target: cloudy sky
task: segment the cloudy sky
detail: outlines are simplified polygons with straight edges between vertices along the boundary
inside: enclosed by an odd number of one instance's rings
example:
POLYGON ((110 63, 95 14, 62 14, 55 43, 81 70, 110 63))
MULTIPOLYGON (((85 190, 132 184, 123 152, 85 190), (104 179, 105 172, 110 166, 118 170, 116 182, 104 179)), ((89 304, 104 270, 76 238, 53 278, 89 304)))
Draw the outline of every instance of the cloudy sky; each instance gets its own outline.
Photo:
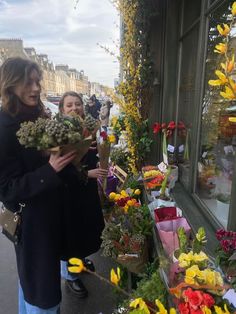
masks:
POLYGON ((24 47, 34 47, 38 53, 47 54, 50 60, 55 64, 67 64, 71 67, 79 70, 83 69, 88 76, 90 81, 95 81, 113 87, 114 79, 118 77, 119 69, 119 65, 115 57, 111 56, 99 47, 98 43, 109 48, 117 54, 118 52, 117 46, 119 38, 119 17, 116 10, 109 0, 4 0, 0 0, 0 38, 19 38, 23 39, 24 47))

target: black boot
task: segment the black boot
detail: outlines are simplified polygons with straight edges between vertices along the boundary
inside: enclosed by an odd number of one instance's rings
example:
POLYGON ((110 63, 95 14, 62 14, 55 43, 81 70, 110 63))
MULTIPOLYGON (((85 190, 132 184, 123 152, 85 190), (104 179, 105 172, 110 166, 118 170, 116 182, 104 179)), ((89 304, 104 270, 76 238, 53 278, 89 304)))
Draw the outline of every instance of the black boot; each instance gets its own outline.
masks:
POLYGON ((86 288, 80 279, 75 279, 77 280, 66 280, 66 284, 69 289, 79 298, 86 298, 88 296, 88 292, 86 288))
POLYGON ((89 270, 93 272, 95 272, 95 267, 93 263, 90 259, 84 258, 82 260, 85 267, 89 270))

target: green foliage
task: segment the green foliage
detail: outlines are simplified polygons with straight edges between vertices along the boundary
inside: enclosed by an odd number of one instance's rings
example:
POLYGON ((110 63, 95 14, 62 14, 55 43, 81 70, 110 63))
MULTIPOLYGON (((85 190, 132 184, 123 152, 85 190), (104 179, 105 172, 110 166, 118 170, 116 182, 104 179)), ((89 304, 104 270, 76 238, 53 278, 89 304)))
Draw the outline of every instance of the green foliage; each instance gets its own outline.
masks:
POLYGON ((120 168, 126 172, 128 172, 129 168, 128 157, 129 159, 129 153, 123 149, 121 148, 113 148, 111 152, 110 157, 111 160, 114 165, 118 165, 120 168))
POLYGON ((137 289, 134 291, 133 296, 136 297, 140 297, 151 302, 153 302, 157 299, 158 299, 165 305, 166 305, 167 295, 167 291, 160 276, 158 269, 157 271, 152 274, 150 279, 149 277, 145 278, 140 281, 137 285, 137 289))
POLYGON ((188 240, 184 227, 179 227, 177 231, 177 232, 179 243, 178 255, 180 255, 182 253, 187 253, 188 244, 188 240))
POLYGON ((203 248, 203 247, 206 243, 207 242, 206 237, 205 229, 202 227, 201 226, 198 230, 198 231, 192 243, 193 254, 194 253, 195 253, 199 254, 200 252, 203 248))

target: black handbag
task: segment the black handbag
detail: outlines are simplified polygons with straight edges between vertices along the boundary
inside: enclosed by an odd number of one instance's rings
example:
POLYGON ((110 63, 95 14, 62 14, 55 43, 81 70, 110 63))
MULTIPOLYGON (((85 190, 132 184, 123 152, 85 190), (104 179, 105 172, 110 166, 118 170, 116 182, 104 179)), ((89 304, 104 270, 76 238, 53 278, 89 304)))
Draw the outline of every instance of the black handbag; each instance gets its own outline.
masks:
POLYGON ((23 204, 19 203, 20 208, 18 212, 13 212, 9 210, 2 204, 0 212, 0 224, 2 227, 2 233, 12 242, 16 245, 18 244, 20 236, 19 229, 21 222, 21 213, 24 206, 25 208, 25 204, 23 204))

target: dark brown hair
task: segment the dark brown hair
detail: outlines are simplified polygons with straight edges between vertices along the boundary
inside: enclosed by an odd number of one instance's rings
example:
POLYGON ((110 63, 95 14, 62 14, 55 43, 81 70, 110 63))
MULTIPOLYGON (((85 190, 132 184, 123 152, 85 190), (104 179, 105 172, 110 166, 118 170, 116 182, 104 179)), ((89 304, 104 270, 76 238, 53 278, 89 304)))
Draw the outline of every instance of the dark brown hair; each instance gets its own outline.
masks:
POLYGON ((65 97, 70 96, 79 98, 79 101, 80 99, 82 106, 83 104, 83 100, 81 96, 76 92, 72 91, 67 91, 69 92, 65 92, 62 96, 59 102, 59 110, 61 113, 63 109, 64 101, 65 97))
MULTIPOLYGON (((21 110, 21 104, 19 99, 14 93, 14 89, 17 85, 22 84, 27 85, 29 77, 33 70, 36 70, 39 75, 40 79, 42 78, 42 72, 38 64, 28 59, 24 59, 19 57, 9 58, 1 65, 0 70, 0 94, 2 102, 2 109, 12 115, 17 115, 21 110)), ((39 112, 43 114, 44 112, 44 108, 43 103, 39 100, 39 112)))

